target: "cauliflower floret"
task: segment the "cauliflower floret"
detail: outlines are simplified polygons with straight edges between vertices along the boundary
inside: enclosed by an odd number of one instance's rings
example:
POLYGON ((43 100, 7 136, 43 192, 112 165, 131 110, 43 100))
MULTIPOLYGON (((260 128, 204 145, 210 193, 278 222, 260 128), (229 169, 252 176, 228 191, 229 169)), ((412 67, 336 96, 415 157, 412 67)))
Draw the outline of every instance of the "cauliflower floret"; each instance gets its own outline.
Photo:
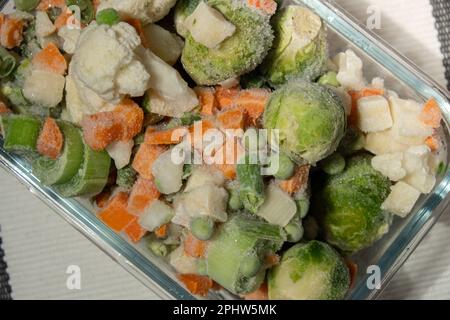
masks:
POLYGON ((339 53, 334 59, 335 64, 339 67, 339 71, 337 75, 337 79, 341 85, 348 89, 359 90, 363 88, 367 84, 363 76, 363 64, 361 60, 353 51, 349 49, 344 53, 339 53))
POLYGON ((42 38, 50 35, 56 31, 56 28, 48 16, 46 12, 42 11, 37 11, 36 14, 36 33, 37 37, 42 38))
POLYGON ((145 24, 157 21, 167 15, 170 10, 175 4, 177 0, 102 0, 98 8, 98 11, 108 8, 113 8, 119 12, 124 18, 136 18, 142 20, 145 24))
MULTIPOLYGON (((140 39, 134 28, 130 25, 121 21, 120 23, 110 27, 106 25, 98 25, 94 23, 84 29, 79 39, 76 50, 73 56, 71 64, 71 71, 74 75, 74 79, 81 83, 77 85, 79 90, 84 86, 90 89, 102 99, 113 104, 117 104, 124 95, 128 94, 132 96, 142 96, 149 87, 150 76, 145 67, 139 60, 134 51, 141 45, 140 39)), ((80 97, 82 101, 92 105, 92 101, 81 94, 80 97)))
POLYGON ((30 76, 28 76, 24 84, 23 90, 23 94, 26 99, 31 102, 38 105, 51 108, 56 106, 62 101, 65 82, 65 77, 61 75, 41 70, 33 70, 30 76))
POLYGON ((58 36, 61 38, 63 43, 62 48, 65 52, 69 54, 73 54, 75 52, 76 44, 81 33, 81 29, 75 28, 71 28, 66 25, 66 26, 61 27, 58 32, 58 36))

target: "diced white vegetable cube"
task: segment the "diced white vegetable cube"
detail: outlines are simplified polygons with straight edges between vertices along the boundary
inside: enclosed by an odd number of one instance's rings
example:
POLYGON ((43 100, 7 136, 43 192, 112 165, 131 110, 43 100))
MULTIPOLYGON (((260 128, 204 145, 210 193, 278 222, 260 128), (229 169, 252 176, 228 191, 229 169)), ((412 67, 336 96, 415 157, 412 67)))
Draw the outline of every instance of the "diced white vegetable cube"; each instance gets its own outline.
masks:
POLYGON ((137 50, 142 62, 145 66, 151 76, 150 81, 150 86, 152 89, 150 92, 150 103, 152 107, 152 112, 166 116, 177 117, 181 117, 185 112, 189 112, 197 106, 199 102, 196 94, 188 85, 178 72, 178 71, 164 61, 149 50, 137 50))
POLYGON ((436 183, 436 179, 434 175, 429 173, 422 169, 423 170, 416 171, 406 176, 403 180, 405 182, 412 186, 418 190, 422 193, 426 194, 430 193, 433 189, 436 183))
POLYGON ((207 184, 212 184, 220 187, 224 185, 225 181, 223 174, 219 171, 215 169, 208 166, 199 166, 194 168, 192 173, 187 182, 184 192, 188 192, 203 186, 207 184))
POLYGON ((405 177, 406 173, 405 169, 402 167, 403 153, 393 153, 391 154, 386 154, 373 157, 371 161, 371 164, 374 169, 380 172, 391 180, 394 181, 398 181, 405 177))
POLYGON ((339 71, 337 75, 337 79, 341 85, 347 89, 358 90, 362 89, 365 85, 366 82, 363 76, 363 64, 361 60, 353 51, 349 49, 344 53, 340 53, 336 56, 334 60, 335 64, 339 67, 339 71))
POLYGON ((265 200, 262 206, 258 209, 257 215, 263 218, 270 223, 278 225, 284 227, 288 224, 297 212, 297 207, 295 202, 292 198, 276 185, 277 184, 272 183, 268 187, 266 191, 266 195, 265 200))
POLYGON ((67 26, 64 26, 60 28, 58 32, 58 36, 62 39, 63 43, 62 48, 66 53, 72 54, 75 52, 76 44, 81 33, 81 29, 75 28, 71 28, 67 26))
POLYGON ((409 146, 405 144, 401 143, 397 141, 392 129, 390 129, 385 131, 368 133, 365 140, 365 149, 371 152, 376 155, 381 155, 383 154, 399 152, 407 150, 409 146))
POLYGON ((184 163, 175 163, 172 158, 172 150, 167 150, 158 157, 153 164, 152 169, 152 173, 155 179, 155 183, 159 191, 164 194, 171 194, 177 192, 181 189, 182 183, 183 169, 184 163))
POLYGON ((197 274, 197 259, 192 257, 185 254, 183 245, 181 245, 169 254, 169 263, 178 273, 183 274, 197 274))
POLYGON ((36 34, 38 38, 42 38, 47 36, 55 32, 56 28, 50 19, 45 11, 36 11, 36 15, 35 26, 36 34))
POLYGON ((357 105, 358 105, 357 112, 358 120, 357 124, 360 129, 364 132, 376 132, 383 131, 392 127, 393 123, 388 102, 383 96, 373 96, 369 97, 364 97, 358 100, 357 105))
POLYGON ((23 93, 25 98, 31 102, 38 105, 48 107, 55 107, 58 103, 62 101, 63 96, 63 92, 65 84, 65 77, 61 75, 45 71, 39 70, 33 70, 31 74, 25 81, 23 89, 23 93))
POLYGON ((428 164, 428 159, 431 153, 431 151, 429 147, 425 145, 421 145, 419 146, 415 146, 408 148, 404 154, 403 159, 403 166, 407 173, 407 174, 411 174, 418 171, 425 171, 425 172, 429 171, 428 164))
POLYGON ((228 193, 224 188, 208 183, 198 188, 194 189, 189 192, 181 194, 175 201, 174 206, 176 215, 171 221, 189 228, 192 218, 202 215, 207 216, 216 221, 223 222, 227 221, 227 215, 226 210, 228 198, 228 193))
POLYGON ((162 201, 158 200, 154 200, 146 209, 139 219, 139 224, 145 229, 152 232, 163 225, 169 223, 175 214, 174 210, 168 205, 162 201))
POLYGON ((106 148, 107 152, 114 161, 117 169, 121 169, 129 164, 134 144, 134 142, 132 139, 128 141, 116 141, 110 144, 106 148))
POLYGON ((389 98, 392 117, 394 123, 393 128, 397 135, 404 137, 412 137, 425 139, 427 137, 431 136, 433 132, 433 128, 425 125, 419 118, 419 116, 422 110, 422 106, 417 102, 412 100, 408 100, 392 97, 389 98))
POLYGON ((411 186, 401 181, 391 187, 391 192, 387 198, 382 205, 381 209, 388 211, 401 217, 406 217, 411 211, 420 196, 420 192, 411 186))
POLYGON ((175 34, 170 32, 158 25, 154 24, 149 24, 144 27, 144 31, 145 35, 148 40, 149 49, 168 64, 174 65, 180 56, 183 48, 184 42, 180 37, 175 34))
POLYGON ((225 19, 225 17, 217 10, 209 6, 205 2, 201 1, 191 15, 186 18, 184 25, 196 41, 211 49, 216 47, 226 39, 234 34, 236 27, 225 19))

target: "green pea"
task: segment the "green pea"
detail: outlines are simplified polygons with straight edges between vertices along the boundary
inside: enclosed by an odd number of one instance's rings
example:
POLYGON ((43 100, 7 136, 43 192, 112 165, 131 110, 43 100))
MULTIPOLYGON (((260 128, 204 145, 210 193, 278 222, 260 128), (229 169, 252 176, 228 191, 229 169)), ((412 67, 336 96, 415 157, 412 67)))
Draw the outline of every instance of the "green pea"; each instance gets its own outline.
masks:
POLYGON ((256 275, 258 273, 262 266, 262 262, 261 260, 256 253, 251 253, 251 254, 244 258, 241 263, 240 268, 240 270, 241 274, 247 277, 252 277, 256 275))
POLYGON ((215 226, 214 222, 211 218, 207 217, 196 217, 191 221, 190 228, 192 233, 197 239, 205 241, 210 239, 214 231, 214 226, 215 226))
POLYGON ((287 156, 283 154, 276 154, 272 156, 271 157, 271 163, 273 163, 273 161, 278 161, 279 163, 278 171, 274 174, 274 177, 278 179, 285 180, 291 178, 294 173, 295 167, 295 165, 293 161, 287 156))
POLYGON ((295 221, 290 223, 284 228, 287 236, 287 241, 290 242, 295 243, 301 240, 304 234, 304 230, 302 225, 299 221, 295 221))
POLYGON ((229 193, 228 208, 233 211, 237 211, 243 208, 243 204, 240 198, 238 189, 231 189, 229 193))
POLYGON ((107 8, 98 12, 97 15, 96 19, 98 24, 105 24, 111 26, 115 25, 121 21, 119 14, 115 9, 111 8, 107 8))

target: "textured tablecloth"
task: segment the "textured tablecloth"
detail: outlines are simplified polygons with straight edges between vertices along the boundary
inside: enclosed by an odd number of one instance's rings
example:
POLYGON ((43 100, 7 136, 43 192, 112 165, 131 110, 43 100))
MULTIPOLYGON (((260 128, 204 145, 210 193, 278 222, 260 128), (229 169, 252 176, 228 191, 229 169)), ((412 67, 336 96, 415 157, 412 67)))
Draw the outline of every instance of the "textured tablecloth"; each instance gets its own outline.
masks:
MULTIPOLYGON (((13 299, 155 299, 156 296, 42 203, 12 177, 0 169, 0 235, 3 239, 0 244, 5 251, 13 299), (66 283, 68 277, 67 270, 71 265, 79 266, 81 271, 81 289, 68 290, 66 283)), ((434 26, 435 21, 432 17, 432 8, 428 0, 338 0, 337 2, 362 21, 366 20, 374 5, 381 11, 381 29, 376 31, 440 83, 446 86, 445 71, 437 32, 434 26)), ((386 299, 424 299, 428 298, 443 299, 450 299, 450 251, 448 247, 450 240, 450 214, 446 213, 395 277, 382 297, 386 299)), ((3 284, 0 288, 0 298, 9 296, 9 288, 3 284)), ((0 283, 6 283, 6 276, 2 279, 2 252, 0 248, 0 283)), ((431 0, 437 5, 444 3, 448 5, 449 1, 431 0)), ((449 38, 441 36, 441 42, 449 44, 449 38)), ((450 55, 447 51, 447 60, 450 55)))

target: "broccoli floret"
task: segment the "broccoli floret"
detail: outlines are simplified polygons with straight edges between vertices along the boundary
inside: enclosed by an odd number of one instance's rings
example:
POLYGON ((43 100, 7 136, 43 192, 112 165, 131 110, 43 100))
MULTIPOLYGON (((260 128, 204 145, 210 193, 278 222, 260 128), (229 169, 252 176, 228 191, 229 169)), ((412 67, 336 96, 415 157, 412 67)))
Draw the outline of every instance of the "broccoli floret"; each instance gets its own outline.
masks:
POLYGON ((130 166, 125 166, 127 167, 121 169, 117 171, 117 175, 116 184, 120 187, 126 190, 131 190, 131 189, 135 182, 137 177, 137 172, 130 166))

